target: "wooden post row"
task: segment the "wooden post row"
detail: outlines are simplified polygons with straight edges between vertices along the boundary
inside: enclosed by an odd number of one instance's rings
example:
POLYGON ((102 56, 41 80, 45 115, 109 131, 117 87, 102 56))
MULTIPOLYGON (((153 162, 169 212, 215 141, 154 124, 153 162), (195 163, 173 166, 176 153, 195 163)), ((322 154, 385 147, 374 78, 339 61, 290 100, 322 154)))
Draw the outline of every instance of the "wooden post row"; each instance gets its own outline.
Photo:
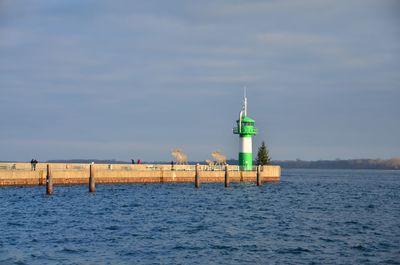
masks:
POLYGON ((200 183, 199 168, 199 164, 196 164, 195 171, 195 187, 198 188, 200 187, 200 183))
POLYGON ((47 168, 46 181, 46 194, 50 195, 53 194, 53 180, 52 175, 51 168, 49 164, 47 164, 47 168))
POLYGON ((258 165, 257 168, 257 178, 256 183, 257 181, 257 186, 261 186, 262 184, 260 173, 260 167, 262 166, 258 165))
POLYGON ((94 192, 95 190, 95 175, 94 166, 92 163, 90 166, 89 186, 89 192, 94 192))
POLYGON ((230 186, 229 177, 228 165, 225 165, 225 187, 229 187, 230 186))

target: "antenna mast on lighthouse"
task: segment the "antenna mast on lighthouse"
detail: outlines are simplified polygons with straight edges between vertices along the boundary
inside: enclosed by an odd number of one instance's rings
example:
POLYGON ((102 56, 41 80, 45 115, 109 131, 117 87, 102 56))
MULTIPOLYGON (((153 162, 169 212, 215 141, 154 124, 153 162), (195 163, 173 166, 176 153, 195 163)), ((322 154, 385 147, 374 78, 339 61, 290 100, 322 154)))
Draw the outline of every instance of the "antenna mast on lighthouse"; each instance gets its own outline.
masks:
POLYGON ((246 92, 247 88, 245 86, 244 89, 244 99, 243 112, 244 116, 247 116, 247 97, 246 92))

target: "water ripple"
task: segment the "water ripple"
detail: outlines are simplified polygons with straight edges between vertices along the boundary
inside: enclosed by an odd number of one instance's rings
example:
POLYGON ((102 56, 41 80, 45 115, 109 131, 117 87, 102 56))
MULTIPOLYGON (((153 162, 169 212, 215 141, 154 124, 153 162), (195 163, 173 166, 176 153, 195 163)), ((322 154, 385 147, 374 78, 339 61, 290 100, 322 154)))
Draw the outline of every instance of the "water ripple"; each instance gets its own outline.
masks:
POLYGON ((400 172, 392 171, 308 170, 286 170, 280 183, 268 183, 258 188, 252 183, 235 183, 228 189, 224 189, 222 184, 203 184, 200 189, 195 189, 192 184, 112 185, 97 185, 95 194, 88 194, 86 186, 55 186, 54 196, 46 196, 44 187, 12 187, 0 188, 0 264, 269 264, 399 264, 400 256, 400 172))

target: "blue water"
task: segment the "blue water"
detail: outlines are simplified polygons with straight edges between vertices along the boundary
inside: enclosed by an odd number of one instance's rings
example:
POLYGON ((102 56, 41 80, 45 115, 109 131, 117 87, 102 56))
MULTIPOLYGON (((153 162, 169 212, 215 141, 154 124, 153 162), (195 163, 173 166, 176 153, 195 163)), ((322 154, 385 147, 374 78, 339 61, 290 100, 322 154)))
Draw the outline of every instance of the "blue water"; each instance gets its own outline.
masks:
POLYGON ((330 170, 284 170, 280 183, 268 183, 260 187, 250 184, 234 184, 230 189, 224 189, 223 184, 204 184, 197 191, 192 184, 98 185, 95 194, 89 194, 87 186, 55 186, 54 196, 45 196, 45 187, 0 187, 0 264, 400 264, 400 171, 330 170))

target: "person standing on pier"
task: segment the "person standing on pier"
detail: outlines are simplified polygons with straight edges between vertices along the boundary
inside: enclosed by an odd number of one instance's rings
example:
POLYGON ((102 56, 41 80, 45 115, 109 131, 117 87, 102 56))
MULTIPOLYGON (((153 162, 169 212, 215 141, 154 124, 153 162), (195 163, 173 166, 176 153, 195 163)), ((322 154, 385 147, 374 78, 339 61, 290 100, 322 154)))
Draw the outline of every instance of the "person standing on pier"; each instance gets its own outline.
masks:
POLYGON ((36 164, 39 162, 35 159, 32 159, 31 162, 31 170, 34 171, 36 170, 36 164))

